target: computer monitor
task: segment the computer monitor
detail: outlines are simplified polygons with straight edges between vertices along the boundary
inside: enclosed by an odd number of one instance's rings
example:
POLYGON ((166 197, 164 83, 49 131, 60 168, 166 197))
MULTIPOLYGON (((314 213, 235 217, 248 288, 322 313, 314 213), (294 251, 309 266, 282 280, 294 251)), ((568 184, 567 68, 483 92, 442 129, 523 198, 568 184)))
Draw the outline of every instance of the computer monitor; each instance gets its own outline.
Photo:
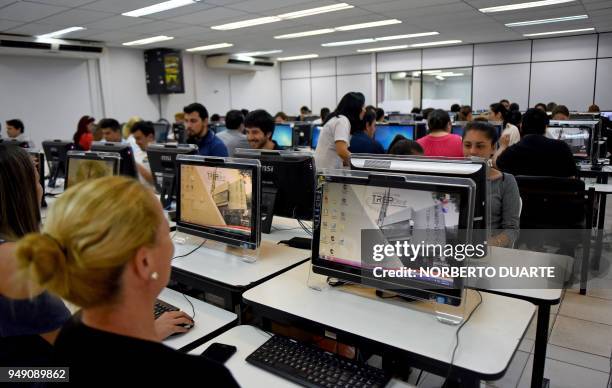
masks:
POLYGON ((294 122, 293 125, 293 139, 295 139, 296 145, 306 147, 310 145, 311 136, 312 128, 312 124, 307 122, 294 122))
POLYGON ((574 157, 578 159, 589 159, 591 153, 592 135, 594 128, 593 126, 583 125, 575 125, 564 124, 562 122, 547 126, 547 135, 551 138, 564 141, 570 148, 574 157))
POLYGON ((21 140, 0 138, 0 143, 2 143, 6 145, 14 145, 23 148, 30 148, 30 143, 27 141, 23 141, 21 140))
POLYGON ((294 145, 293 134, 293 130, 291 124, 276 124, 272 138, 277 143, 279 147, 284 148, 290 148, 294 145))
POLYGON ((569 119, 569 120, 574 121, 589 121, 598 120, 601 114, 599 113, 586 113, 574 112, 570 114, 569 119))
POLYGON ((66 167, 67 153, 72 150, 76 150, 76 147, 72 141, 53 140, 42 141, 42 145, 50 170, 50 177, 48 183, 48 187, 52 188, 56 188, 56 180, 59 178, 65 178, 66 172, 66 167))
POLYGON ((176 198, 176 189, 177 185, 176 176, 176 157, 180 154, 198 154, 198 147, 194 144, 150 144, 146 150, 151 171, 154 177, 154 182, 156 189, 160 194, 160 199, 163 207, 167 209, 171 206, 172 200, 176 198))
POLYGON ((167 123, 163 122, 155 122, 157 123, 153 123, 153 126, 155 134, 155 142, 160 143, 165 143, 167 142, 168 134, 170 127, 171 126, 167 123))
POLYGON ((375 288, 393 291, 406 297, 433 300, 439 303, 459 305, 461 301, 463 282, 462 278, 417 276, 413 278, 380 278, 373 275, 373 268, 377 266, 387 269, 407 268, 436 267, 463 266, 464 262, 454 260, 454 256, 443 257, 441 251, 421 254, 414 260, 390 256, 379 262, 374 262, 372 254, 368 247, 380 244, 392 245, 406 241, 410 244, 439 244, 443 246, 468 243, 469 239, 474 197, 473 182, 463 178, 444 179, 385 173, 362 172, 353 174, 325 171, 318 173, 313 226, 312 261, 313 272, 351 282, 364 284, 375 288), (361 249, 366 249, 365 257, 361 249))
POLYGON ((417 140, 427 135, 428 127, 426 122, 415 122, 415 140, 417 140))
POLYGON ((313 126, 312 130, 311 141, 311 147, 312 149, 316 149, 318 144, 318 142, 320 135, 322 127, 320 126, 313 126))
POLYGON ((26 150, 30 156, 35 167, 38 172, 39 178, 39 182, 41 186, 42 190, 42 194, 43 194, 41 202, 41 207, 46 207, 47 205, 45 198, 45 177, 44 170, 45 158, 44 154, 39 150, 29 148, 26 150))
POLYGON ((126 143, 112 142, 92 142, 91 151, 108 152, 113 152, 118 153, 121 157, 120 170, 119 174, 123 175, 138 178, 138 174, 132 146, 126 143))
POLYGON ((612 120, 612 112, 600 112, 600 116, 602 117, 606 117, 608 120, 612 120))
POLYGON ((488 199, 489 198, 488 167, 486 160, 478 158, 442 158, 418 156, 379 155, 361 154, 352 154, 350 162, 351 169, 370 171, 399 173, 432 176, 439 176, 455 178, 464 178, 471 179, 475 184, 475 200, 473 229, 486 231, 490 215, 488 199))
POLYGON ((65 190, 81 182, 88 180, 117 175, 119 174, 121 157, 118 153, 110 152, 73 151, 72 151, 69 151, 67 155, 67 177, 65 180, 65 190))
POLYGON ((464 130, 465 126, 467 123, 458 121, 453 123, 451 129, 451 133, 463 137, 464 130))
POLYGON ((270 233, 273 215, 301 220, 312 220, 315 179, 315 168, 312 154, 298 151, 237 149, 235 155, 240 158, 255 159, 261 163, 262 209, 262 233, 270 233))
POLYGON ((401 123, 411 121, 415 120, 414 119, 414 115, 412 114, 389 113, 388 117, 388 121, 390 122, 397 123, 401 123))
POLYGON ((383 147, 385 152, 388 152, 389 147, 393 140, 397 135, 401 135, 405 137, 410 140, 414 140, 415 129, 415 125, 399 124, 381 124, 376 126, 376 131, 374 137, 376 141, 380 142, 383 147))
POLYGON ((177 230, 186 233, 240 247, 255 250, 260 244, 261 235, 260 222, 261 168, 259 161, 233 158, 218 158, 195 155, 178 155, 176 159, 178 180, 177 203, 177 230))
POLYGON ((216 125, 212 126, 213 130, 216 134, 223 132, 226 130, 227 130, 227 128, 224 123, 220 123, 218 124, 214 124, 216 125))

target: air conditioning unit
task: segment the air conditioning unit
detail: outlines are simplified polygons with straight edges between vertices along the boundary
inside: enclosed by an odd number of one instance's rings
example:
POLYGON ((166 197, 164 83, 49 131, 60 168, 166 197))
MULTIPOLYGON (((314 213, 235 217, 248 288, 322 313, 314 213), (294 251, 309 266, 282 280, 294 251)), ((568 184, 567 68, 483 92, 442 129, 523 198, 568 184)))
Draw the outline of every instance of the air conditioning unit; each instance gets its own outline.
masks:
POLYGON ((96 42, 78 41, 57 39, 43 40, 33 37, 6 35, 0 35, 0 55, 19 55, 50 56, 68 58, 94 59, 101 57, 104 51, 104 46, 96 42))
POLYGON ((220 54, 222 55, 213 55, 206 57, 206 64, 209 68, 238 70, 249 71, 256 71, 273 69, 277 62, 268 58, 260 57, 253 57, 234 55, 220 54))

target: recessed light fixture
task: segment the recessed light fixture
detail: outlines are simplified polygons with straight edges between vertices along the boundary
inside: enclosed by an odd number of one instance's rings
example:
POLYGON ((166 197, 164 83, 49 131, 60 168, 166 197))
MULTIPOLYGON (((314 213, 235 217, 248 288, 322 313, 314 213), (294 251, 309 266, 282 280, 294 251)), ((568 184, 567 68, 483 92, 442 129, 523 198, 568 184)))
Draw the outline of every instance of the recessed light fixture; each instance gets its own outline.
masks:
POLYGON ((547 32, 535 33, 523 34, 524 37, 545 36, 545 35, 562 34, 568 33, 581 32, 594 31, 594 28, 583 28, 581 29, 575 29, 567 30, 553 31, 547 32))
POLYGON ((435 78, 439 80, 445 80, 445 79, 444 77, 440 75, 436 75, 435 78))
POLYGON ((462 43, 462 41, 460 40, 448 40, 444 41, 439 41, 422 43, 418 43, 410 45, 410 47, 425 47, 443 45, 455 44, 462 43))
POLYGON ((505 24, 505 26, 510 27, 514 27, 534 25, 552 23, 568 21, 587 19, 589 15, 576 15, 574 16, 562 17, 556 18, 544 19, 527 21, 510 23, 505 24))
POLYGON ((425 70, 421 72, 424 74, 435 74, 440 73, 443 71, 441 70, 425 70))
POLYGON ((316 35, 332 33, 338 31, 349 31, 359 29, 370 28, 387 25, 402 23, 400 20, 394 19, 372 22, 351 25, 341 26, 339 27, 314 30, 297 33, 288 34, 276 36, 273 38, 278 39, 288 39, 304 37, 316 35))
POLYGON ((573 2, 576 0, 543 0, 539 1, 529 2, 522 3, 512 4, 501 6, 490 7, 484 8, 479 9, 479 11, 485 13, 489 13, 509 11, 529 8, 546 6, 559 4, 564 3, 573 2))
POLYGON ((324 13, 354 8, 351 4, 344 3, 333 4, 333 5, 309 9, 278 15, 246 20, 214 26, 210 27, 215 30, 229 30, 276 22, 309 16, 324 13))
POLYGON ((376 38, 370 38, 354 40, 346 41, 335 42, 325 43, 321 45, 324 47, 333 47, 349 45, 362 44, 371 43, 381 41, 398 40, 402 39, 406 39, 425 36, 436 35, 440 34, 437 32, 426 32, 424 33, 417 33, 413 34, 401 35, 388 36, 376 38))
POLYGON ((388 51, 395 50, 404 49, 410 47, 407 45, 398 45, 396 46, 391 46, 375 48, 361 49, 357 50, 357 52, 367 53, 368 52, 388 51))
POLYGON ((303 55, 284 57, 280 57, 276 59, 279 61, 285 61, 300 60, 305 59, 316 58, 320 55, 316 54, 305 54, 307 55, 303 55))
POLYGON ((76 27, 71 27, 53 32, 37 36, 37 37, 42 39, 49 38, 54 38, 65 35, 72 32, 83 30, 87 29, 83 27, 74 26, 76 27))
POLYGON ((234 55, 247 56, 254 57, 266 55, 281 53, 283 51, 281 50, 271 50, 267 51, 262 51, 250 52, 238 53, 234 55))
POLYGON ((122 13, 123 16, 138 17, 156 13, 180 7, 192 4, 200 0, 170 0, 164 2, 141 8, 134 10, 128 12, 122 13))
POLYGON ((222 48, 232 47, 234 45, 231 43, 218 43, 220 44, 215 44, 202 46, 186 49, 186 51, 191 52, 195 52, 212 50, 222 48))
POLYGON ((175 38, 167 36, 161 35, 163 36, 156 36, 148 38, 133 41, 129 42, 123 43, 123 45, 128 46, 144 45, 164 41, 171 40, 175 38))

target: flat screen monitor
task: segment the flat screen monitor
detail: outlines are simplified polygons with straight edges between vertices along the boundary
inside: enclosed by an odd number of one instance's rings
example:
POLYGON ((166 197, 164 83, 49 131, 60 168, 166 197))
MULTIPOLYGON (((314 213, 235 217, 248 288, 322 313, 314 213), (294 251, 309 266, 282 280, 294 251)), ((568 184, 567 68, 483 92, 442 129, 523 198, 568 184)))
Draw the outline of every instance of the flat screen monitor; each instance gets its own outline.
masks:
POLYGON ((272 138, 277 143, 279 147, 284 148, 291 148, 293 145, 293 130, 291 124, 276 124, 272 138))
POLYGON ((388 152, 389 147, 394 138, 398 135, 401 135, 405 137, 410 140, 414 140, 414 135, 415 129, 414 125, 393 125, 390 124, 386 125, 376 125, 376 131, 374 136, 376 141, 380 142, 383 147, 385 152, 388 152))
POLYGON ((120 171, 120 175, 123 175, 138 178, 138 174, 134 157, 133 149, 129 144, 114 142, 93 142, 91 149, 91 151, 106 152, 112 152, 117 153, 121 156, 120 171))
POLYGON ((607 119, 612 120, 612 112, 600 112, 600 116, 602 117, 606 117, 607 119))
POLYGON ((262 204, 262 217, 264 221, 262 225, 262 233, 269 233, 273 215, 301 220, 312 220, 315 179, 315 168, 312 154, 303 152, 278 150, 273 151, 245 149, 237 149, 235 157, 260 160, 261 166, 262 204))
POLYGON ((42 141, 43 152, 44 151, 50 171, 50 177, 48 183, 48 187, 55 188, 57 178, 65 178, 66 172, 66 167, 67 153, 76 148, 73 141, 53 140, 42 141))
POLYGON ((154 182, 156 189, 160 194, 160 199, 164 208, 170 208, 172 200, 176 198, 176 191, 177 187, 176 176, 176 157, 180 154, 192 154, 194 155, 198 153, 198 147, 194 144, 150 144, 146 150, 150 168, 154 178, 154 182))
POLYGON ((205 238, 248 249, 256 249, 260 243, 261 233, 260 224, 261 168, 259 162, 254 160, 230 158, 215 158, 196 155, 177 155, 178 188, 177 197, 177 230, 205 238))
POLYGON ((18 140, 14 139, 8 139, 0 138, 0 143, 2 143, 8 145, 14 145, 23 148, 30 148, 30 143, 27 141, 18 140))
POLYGON ((443 246, 466 243, 469 235, 473 196, 473 183, 466 179, 457 178, 444 182, 435 182, 435 179, 386 173, 362 173, 357 176, 323 171, 317 176, 318 186, 316 191, 312 254, 313 272, 382 289, 390 290, 409 297, 433 300, 439 303, 458 305, 461 298, 462 278, 417 276, 413 278, 379 278, 373 275, 373 269, 376 265, 386 269, 396 269, 400 267, 415 268, 436 266, 440 267, 461 266, 463 262, 447 257, 442 257, 442 253, 419 254, 415 261, 391 255, 379 262, 372 261, 372 252, 367 247, 376 244, 392 245, 406 241, 411 244, 439 244, 443 246), (363 257, 362 248, 367 252, 363 257))
POLYGON ((451 133, 463 137, 463 136, 465 125, 468 123, 464 122, 454 122, 452 125, 451 129, 451 133))
POLYGON ((39 177, 39 182, 41 186, 43 195, 41 203, 41 207, 45 207, 47 205, 45 199, 45 176, 44 172, 45 166, 44 168, 45 162, 45 155, 39 150, 28 148, 27 151, 31 158, 38 173, 39 177))
POLYGON ((580 159, 589 159, 591 148, 591 135, 593 128, 588 126, 549 126, 547 129, 547 135, 551 138, 563 141, 569 146, 574 157, 580 159))
POLYGON ((314 126, 312 130, 312 134, 311 147, 312 149, 316 149, 318 144, 319 139, 322 127, 320 126, 314 126))
POLYGON ((157 123, 153 123, 153 126, 155 134, 155 141, 158 143, 166 143, 168 136, 170 126, 168 123, 160 122, 155 122, 157 123))
POLYGON ((67 177, 65 181, 65 190, 77 184, 87 180, 95 179, 110 176, 118 175, 121 158, 119 153, 82 151, 70 151, 67 155, 67 177))
POLYGON ((297 122, 293 124, 294 139, 296 139, 296 145, 306 147, 310 145, 310 141, 312 134, 311 135, 312 129, 312 124, 305 122, 297 122))

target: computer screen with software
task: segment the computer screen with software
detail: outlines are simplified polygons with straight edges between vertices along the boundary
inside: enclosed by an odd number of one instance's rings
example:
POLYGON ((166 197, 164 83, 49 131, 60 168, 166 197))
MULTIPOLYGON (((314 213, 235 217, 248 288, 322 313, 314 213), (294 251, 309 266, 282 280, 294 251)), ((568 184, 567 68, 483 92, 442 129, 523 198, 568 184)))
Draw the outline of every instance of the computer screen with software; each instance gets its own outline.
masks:
POLYGON ((289 148, 293 146, 293 130, 291 124, 276 124, 272 138, 272 140, 276 141, 279 147, 285 148, 289 148))
POLYGON ((259 245, 260 235, 259 205, 260 195, 260 165, 258 161, 226 158, 208 158, 200 156, 178 155, 176 160, 179 183, 177 197, 177 224, 178 230, 230 244, 254 249, 259 245))
POLYGON ((564 141, 570 148, 574 157, 579 158, 588 158, 590 154, 591 140, 591 132, 592 128, 587 127, 561 126, 549 126, 547 129, 547 133, 550 138, 564 141))
POLYGON ((318 144, 319 139, 322 128, 321 126, 314 126, 312 130, 312 134, 311 147, 312 149, 316 149, 318 144))
POLYGON ((374 137, 376 141, 380 142, 386 152, 388 152, 389 147, 394 138, 398 135, 401 135, 405 137, 410 140, 414 140, 414 131, 415 127, 412 125, 376 125, 376 131, 374 137))
POLYGON ((78 151, 70 151, 67 155, 67 177, 65 181, 65 190, 83 181, 109 176, 116 175, 119 173, 120 155, 116 153, 78 151))

